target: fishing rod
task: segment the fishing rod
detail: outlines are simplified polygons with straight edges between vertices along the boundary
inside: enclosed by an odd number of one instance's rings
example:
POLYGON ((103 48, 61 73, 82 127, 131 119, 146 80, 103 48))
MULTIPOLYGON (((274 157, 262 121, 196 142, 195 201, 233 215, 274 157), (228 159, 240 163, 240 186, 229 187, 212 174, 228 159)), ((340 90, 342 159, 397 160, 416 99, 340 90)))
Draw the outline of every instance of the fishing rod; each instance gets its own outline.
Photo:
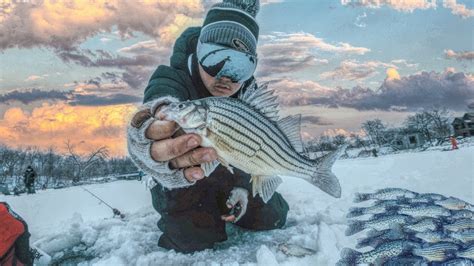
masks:
POLYGON ((101 202, 103 203, 111 209, 112 209, 114 216, 118 216, 123 219, 125 216, 125 215, 121 213, 118 209, 114 208, 111 206, 106 202, 93 193, 87 189, 81 186, 80 186, 81 188, 96 198, 101 202))

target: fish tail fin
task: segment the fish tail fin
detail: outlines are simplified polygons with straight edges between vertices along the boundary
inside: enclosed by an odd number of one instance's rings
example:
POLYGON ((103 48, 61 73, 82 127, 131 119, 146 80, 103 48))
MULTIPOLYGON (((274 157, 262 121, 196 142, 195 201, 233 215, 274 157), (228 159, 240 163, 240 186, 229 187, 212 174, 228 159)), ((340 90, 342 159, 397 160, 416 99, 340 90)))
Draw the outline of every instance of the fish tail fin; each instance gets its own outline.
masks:
POLYGON ((354 246, 358 249, 365 248, 363 247, 370 246, 370 242, 366 239, 360 239, 359 241, 358 239, 356 246, 354 246))
POLYGON ((350 236, 355 234, 365 229, 365 227, 364 222, 360 221, 354 221, 353 223, 349 224, 347 230, 346 228, 345 234, 346 236, 350 236))
POLYGON ((341 251, 340 256, 341 254, 341 262, 351 265, 355 265, 357 259, 360 255, 361 253, 355 250, 348 248, 343 248, 341 251))
POLYGON ((386 233, 390 230, 384 230, 380 231, 373 229, 369 231, 368 230, 366 237, 367 238, 379 237, 385 233, 386 233))
POLYGON ((344 145, 332 152, 322 157, 317 159, 315 162, 317 170, 313 175, 310 180, 311 183, 318 187, 325 192, 332 196, 336 198, 341 198, 341 187, 339 182, 337 178, 332 171, 332 167, 335 162, 346 148, 348 145, 344 145))
POLYGON ((360 239, 359 238, 355 248, 361 249, 359 248, 369 247, 367 246, 372 247, 374 248, 378 246, 378 245, 387 241, 387 237, 386 236, 390 231, 390 229, 380 231, 373 229, 371 229, 371 230, 367 232, 366 237, 360 239))
POLYGON ((351 218, 360 216, 364 215, 364 208, 350 208, 348 214, 347 213, 346 218, 351 218))
POLYGON ((370 193, 355 193, 354 199, 353 202, 356 203, 363 202, 369 200, 371 195, 370 193))
POLYGON ((374 242, 374 238, 362 238, 357 241, 356 248, 359 249, 370 246, 371 247, 375 247, 373 246, 377 244, 373 244, 378 242, 376 240, 376 238, 374 242))

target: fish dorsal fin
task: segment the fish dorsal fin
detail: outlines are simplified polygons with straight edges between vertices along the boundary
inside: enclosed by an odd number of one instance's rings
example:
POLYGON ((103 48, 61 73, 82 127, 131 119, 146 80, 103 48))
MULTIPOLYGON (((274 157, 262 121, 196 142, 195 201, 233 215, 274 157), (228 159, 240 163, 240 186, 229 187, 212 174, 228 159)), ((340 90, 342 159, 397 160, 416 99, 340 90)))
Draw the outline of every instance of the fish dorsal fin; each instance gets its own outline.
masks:
POLYGON ((278 97, 274 94, 274 90, 269 88, 267 83, 259 86, 253 81, 244 92, 239 95, 239 99, 245 102, 249 105, 253 107, 269 119, 275 122, 278 121, 279 117, 278 113, 279 111, 278 97))
POLYGON ((252 184, 252 191, 253 197, 255 197, 257 193, 258 193, 264 202, 267 203, 271 197, 272 197, 278 186, 282 183, 282 179, 278 176, 262 176, 256 175, 258 176, 252 176, 251 180, 252 184))
POLYGON ((293 147, 298 153, 302 153, 304 152, 304 148, 301 137, 301 114, 296 115, 288 116, 278 121, 277 123, 280 129, 287 137, 290 143, 293 147))

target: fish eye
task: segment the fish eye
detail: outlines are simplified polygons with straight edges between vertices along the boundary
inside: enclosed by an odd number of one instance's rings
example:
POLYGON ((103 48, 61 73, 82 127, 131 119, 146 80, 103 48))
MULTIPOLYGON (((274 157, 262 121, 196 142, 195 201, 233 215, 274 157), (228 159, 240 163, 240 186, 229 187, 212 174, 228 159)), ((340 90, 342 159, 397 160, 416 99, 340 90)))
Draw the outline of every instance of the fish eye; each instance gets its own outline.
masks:
POLYGON ((179 109, 181 109, 185 107, 185 104, 184 103, 180 103, 178 106, 179 109))

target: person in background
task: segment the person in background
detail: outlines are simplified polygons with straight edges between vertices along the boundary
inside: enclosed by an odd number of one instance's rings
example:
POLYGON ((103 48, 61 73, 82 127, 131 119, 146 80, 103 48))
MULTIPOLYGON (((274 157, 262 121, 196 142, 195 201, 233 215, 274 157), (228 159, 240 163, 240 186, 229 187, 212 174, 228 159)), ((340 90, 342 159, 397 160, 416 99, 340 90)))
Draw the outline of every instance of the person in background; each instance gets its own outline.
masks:
POLYGON ((27 194, 34 194, 35 192, 35 184, 36 174, 32 167, 30 166, 28 166, 24 174, 24 181, 25 187, 27 191, 27 194))
POLYGON ((376 148, 373 148, 372 151, 372 153, 374 157, 378 157, 378 153, 376 148))
POLYGON ((457 143, 458 145, 456 138, 454 136, 450 136, 450 141, 452 146, 452 150, 458 149, 457 143))

